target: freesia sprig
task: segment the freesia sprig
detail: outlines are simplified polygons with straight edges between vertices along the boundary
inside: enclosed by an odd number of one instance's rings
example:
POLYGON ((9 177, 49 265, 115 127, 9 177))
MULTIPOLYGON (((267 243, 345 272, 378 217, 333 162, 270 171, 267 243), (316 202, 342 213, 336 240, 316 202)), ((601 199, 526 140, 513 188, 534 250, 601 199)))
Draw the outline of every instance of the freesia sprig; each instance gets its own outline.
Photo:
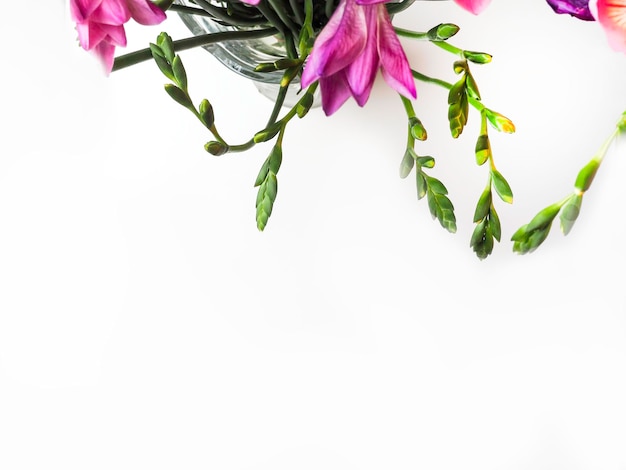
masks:
POLYGON ((570 232, 580 213, 584 195, 589 189, 612 143, 621 135, 626 134, 626 110, 621 116, 612 132, 607 138, 590 161, 579 171, 574 184, 574 191, 563 199, 544 208, 527 224, 519 228, 512 236, 513 246, 513 251, 522 254, 532 253, 547 239, 553 222, 560 213, 560 229, 565 236, 570 232))
MULTIPOLYGON (((511 120, 501 114, 486 107, 483 103, 477 83, 470 69, 470 63, 479 64, 489 64, 493 58, 489 53, 464 50, 451 44, 447 41, 461 30, 456 24, 442 23, 425 32, 416 32, 396 27, 398 35, 412 39, 425 40, 458 57, 453 64, 453 70, 459 78, 453 83, 427 76, 415 70, 411 71, 416 80, 441 86, 447 90, 448 118, 451 136, 456 139, 461 135, 468 122, 470 105, 480 113, 481 125, 475 148, 475 158, 479 166, 489 163, 488 181, 477 202, 473 219, 475 226, 469 243, 479 259, 484 259, 492 253, 495 241, 501 242, 501 223, 494 204, 493 192, 505 203, 511 204, 513 200, 513 193, 509 184, 505 178, 496 168, 488 132, 488 124, 500 132, 513 133, 516 129, 511 120)), ((447 196, 447 189, 443 183, 429 176, 424 172, 424 168, 432 168, 436 162, 433 157, 420 157, 414 150, 415 140, 426 140, 426 133, 408 100, 403 99, 409 122, 409 136, 406 150, 401 165, 401 176, 406 177, 415 165, 419 200, 427 194, 431 214, 438 219, 442 226, 451 232, 456 232, 456 221, 453 204, 447 196), (419 164, 426 161, 429 165, 419 164)))

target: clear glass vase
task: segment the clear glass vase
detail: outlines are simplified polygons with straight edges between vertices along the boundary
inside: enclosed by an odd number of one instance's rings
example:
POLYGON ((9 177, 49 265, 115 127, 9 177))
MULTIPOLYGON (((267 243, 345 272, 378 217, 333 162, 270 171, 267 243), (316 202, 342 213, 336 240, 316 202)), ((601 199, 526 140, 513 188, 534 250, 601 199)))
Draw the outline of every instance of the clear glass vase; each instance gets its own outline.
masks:
MULTIPOLYGON (((279 84, 283 75, 283 71, 265 72, 258 72, 254 70, 259 63, 272 62, 286 57, 285 47, 279 34, 262 38, 241 40, 223 41, 202 46, 208 51, 220 62, 231 70, 251 80, 261 94, 274 102, 279 89, 279 84)), ((242 31, 240 27, 225 25, 208 17, 179 12, 180 19, 194 35, 201 35, 229 31, 242 31)), ((292 106, 300 99, 299 89, 299 81, 296 76, 289 89, 283 105, 292 106)), ((178 5, 198 8, 196 4, 189 0, 175 0, 178 5)), ((318 97, 315 101, 314 106, 319 106, 319 92, 318 97)))

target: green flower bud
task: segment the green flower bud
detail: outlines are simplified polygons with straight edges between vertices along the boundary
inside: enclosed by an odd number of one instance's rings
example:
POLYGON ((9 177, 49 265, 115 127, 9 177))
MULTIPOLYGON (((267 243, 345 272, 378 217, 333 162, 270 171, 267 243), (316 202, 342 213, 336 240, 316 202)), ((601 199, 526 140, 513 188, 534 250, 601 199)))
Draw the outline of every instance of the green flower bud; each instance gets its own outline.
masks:
POLYGON ((476 161, 479 166, 484 164, 492 155, 489 138, 487 134, 482 134, 478 137, 475 148, 476 161))
POLYGON ((219 156, 223 155, 229 151, 229 147, 225 144, 217 141, 211 141, 206 143, 204 147, 207 152, 215 156, 219 156))
POLYGON ((420 120, 416 117, 412 117, 409 119, 409 123, 411 134, 416 140, 423 141, 427 139, 427 134, 426 130, 420 120))
POLYGON ((209 101, 205 99, 203 99, 199 106, 199 112, 200 118, 205 126, 209 129, 214 126, 214 113, 213 108, 209 101))
POLYGON ((601 161, 596 159, 594 159, 589 162, 582 168, 578 174, 575 182, 575 186, 579 191, 584 192, 588 190, 591 185, 596 174, 599 168, 601 161))
POLYGON ((270 126, 256 133, 253 139, 255 143, 265 142, 271 139, 276 136, 282 127, 282 123, 277 122, 270 126))
POLYGON ((467 51, 463 51, 463 56, 468 60, 474 63, 485 64, 491 62, 492 58, 491 54, 481 52, 467 51))
POLYGON ((487 108, 485 108, 484 111, 485 115, 492 126, 499 131, 507 133, 515 133, 515 126, 511 120, 503 115, 487 108))

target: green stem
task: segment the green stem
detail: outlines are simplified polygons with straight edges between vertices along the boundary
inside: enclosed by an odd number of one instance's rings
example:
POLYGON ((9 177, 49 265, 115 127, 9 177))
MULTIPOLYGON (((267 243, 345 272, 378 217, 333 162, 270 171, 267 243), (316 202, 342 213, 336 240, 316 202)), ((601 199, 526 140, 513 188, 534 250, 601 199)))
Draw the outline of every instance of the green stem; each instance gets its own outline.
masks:
MULTIPOLYGON (((276 28, 267 28, 267 29, 248 31, 232 31, 216 33, 211 33, 179 40, 173 42, 175 52, 224 41, 235 40, 241 40, 266 37, 277 33, 276 28)), ((147 48, 117 57, 114 62, 112 71, 114 71, 152 59, 151 49, 147 48)))
POLYGON ((278 117, 279 112, 283 105, 289 87, 289 83, 287 86, 281 86, 279 89, 270 118, 268 120, 266 127, 268 127, 275 123, 278 117))
POLYGON ((255 25, 264 24, 264 22, 258 22, 263 16, 256 14, 248 17, 239 15, 227 10, 227 9, 216 6, 205 0, 197 0, 195 3, 199 5, 206 12, 216 19, 224 22, 228 25, 255 25))
POLYGON ((428 33, 426 32, 417 32, 397 27, 393 27, 397 35, 403 37, 420 40, 429 40, 428 33))
POLYGON ((463 50, 450 44, 445 41, 432 41, 432 43, 441 48, 453 54, 463 57, 463 50))
POLYGON ((416 116, 413 106, 411 101, 405 97, 401 95, 399 95, 402 101, 408 117, 411 118, 416 116))
POLYGON ((394 15, 408 8, 413 4, 415 0, 404 0, 398 3, 390 3, 386 4, 387 10, 390 15, 394 15))
POLYGON ((212 15, 204 9, 191 7, 177 4, 172 4, 168 10, 169 11, 191 15, 203 16, 208 17, 212 17, 212 15))

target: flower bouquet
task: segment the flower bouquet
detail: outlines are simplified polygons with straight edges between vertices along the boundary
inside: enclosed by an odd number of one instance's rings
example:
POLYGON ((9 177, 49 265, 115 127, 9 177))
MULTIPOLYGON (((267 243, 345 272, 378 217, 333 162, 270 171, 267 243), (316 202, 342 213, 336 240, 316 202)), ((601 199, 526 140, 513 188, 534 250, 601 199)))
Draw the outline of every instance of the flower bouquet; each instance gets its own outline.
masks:
MULTIPOLYGON (((190 111, 211 136, 203 148, 214 156, 246 151, 259 144, 270 144, 270 149, 254 183, 258 190, 256 201, 256 223, 259 230, 265 230, 277 199, 278 175, 282 162, 284 136, 291 121, 302 119, 318 105, 327 116, 332 116, 351 98, 362 108, 366 105, 379 74, 398 95, 406 116, 406 144, 399 156, 401 178, 414 174, 418 199, 425 198, 431 215, 449 232, 456 232, 456 213, 445 184, 433 175, 435 157, 421 153, 418 144, 428 138, 428 132, 412 105, 417 96, 416 83, 429 83, 447 91, 446 108, 450 135, 454 140, 462 134, 472 113, 480 122, 474 153, 476 164, 487 167, 487 181, 475 206, 470 246, 480 259, 488 257, 501 239, 502 229, 496 206, 498 200, 510 204, 513 200, 513 191, 507 179, 497 168, 488 132, 514 133, 515 126, 505 113, 491 108, 483 101, 473 70, 490 62, 493 57, 487 52, 464 49, 453 43, 460 27, 444 21, 423 32, 395 27, 392 20, 408 8, 425 8, 427 0, 402 0, 395 2, 374 0, 70 0, 70 9, 82 48, 96 53, 108 73, 148 60, 153 61, 167 80, 165 91, 177 103, 190 111), (267 86, 261 88, 274 102, 271 113, 246 142, 230 142, 218 129, 214 109, 208 98, 197 102, 189 94, 187 74, 180 53, 195 47, 204 47, 237 72, 267 86), (188 25, 192 36, 174 41, 166 31, 144 48, 119 56, 116 49, 126 46, 125 24, 131 20, 148 26, 165 22, 168 13, 175 13, 188 25), (412 66, 401 41, 426 41, 449 55, 456 79, 449 81, 423 73, 412 66)), ((520 254, 532 252, 544 242, 558 216, 563 234, 569 233, 578 217, 583 199, 613 141, 626 130, 626 112, 616 118, 616 124, 591 160, 578 172, 572 193, 546 207, 512 235, 513 250, 520 254)), ((583 21, 596 21, 606 34, 608 45, 618 53, 626 51, 626 0, 546 0, 550 8, 558 14, 566 14, 583 21)), ((488 8, 489 0, 455 0, 456 4, 475 15, 488 8)))

